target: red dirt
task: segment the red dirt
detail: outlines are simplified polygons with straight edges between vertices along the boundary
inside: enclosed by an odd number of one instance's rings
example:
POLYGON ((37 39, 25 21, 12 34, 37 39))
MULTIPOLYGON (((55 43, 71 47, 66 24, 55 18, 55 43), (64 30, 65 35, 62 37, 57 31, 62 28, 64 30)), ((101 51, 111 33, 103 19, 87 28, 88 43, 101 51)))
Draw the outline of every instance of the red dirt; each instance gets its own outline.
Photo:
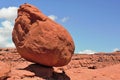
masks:
MULTIPOLYGON (((9 49, 5 48, 7 49, 0 49, 0 61, 4 63, 5 63, 11 67, 9 72, 1 78, 1 73, 0 76, 0 80, 120 80, 120 52, 106 53, 98 54, 89 54, 91 55, 85 54, 75 54, 72 58, 71 62, 67 65, 62 67, 48 67, 33 63, 25 60, 17 53, 16 49, 8 48, 9 49)), ((2 76, 4 74, 3 72, 2 76)), ((2 65, 1 66, 2 68, 2 65)))

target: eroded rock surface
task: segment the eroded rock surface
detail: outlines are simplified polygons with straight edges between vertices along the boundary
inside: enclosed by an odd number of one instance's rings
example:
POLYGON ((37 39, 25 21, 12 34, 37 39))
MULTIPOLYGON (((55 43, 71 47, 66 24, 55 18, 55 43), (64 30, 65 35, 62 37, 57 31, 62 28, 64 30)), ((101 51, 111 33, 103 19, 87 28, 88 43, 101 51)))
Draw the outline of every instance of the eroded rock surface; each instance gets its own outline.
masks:
POLYGON ((12 35, 13 42, 14 42, 17 49, 21 56, 26 59, 33 62, 48 66, 63 66, 69 63, 74 52, 74 47, 75 49, 74 43, 70 35, 64 27, 63 27, 52 20, 50 19, 46 16, 40 11, 35 7, 29 4, 22 4, 18 10, 18 16, 15 21, 15 24, 12 35))
POLYGON ((91 69, 95 69, 102 68, 108 66, 109 66, 120 63, 120 52, 105 53, 101 52, 103 53, 89 54, 76 54, 72 57, 72 61, 69 65, 79 68, 80 67, 85 67, 91 69))
POLYGON ((4 80, 8 77, 9 77, 10 70, 10 66, 9 65, 5 63, 0 61, 0 80, 4 80))
MULTIPOLYGON (((10 74, 8 74, 3 77, 2 76, 2 80, 120 80, 120 60, 120 52, 104 53, 90 54, 74 54, 71 61, 68 65, 60 67, 48 67, 38 64, 36 64, 32 62, 30 62, 22 58, 16 51, 16 49, 11 49, 7 48, 5 49, 0 49, 0 60, 2 63, 6 63, 10 65, 10 72, 7 72, 10 74)), ((0 71, 3 74, 6 68, 6 66, 3 66, 4 69, 1 69, 0 71)), ((2 66, 1 62, 0 64, 0 68, 2 66)), ((9 70, 8 67, 7 69, 9 70)))

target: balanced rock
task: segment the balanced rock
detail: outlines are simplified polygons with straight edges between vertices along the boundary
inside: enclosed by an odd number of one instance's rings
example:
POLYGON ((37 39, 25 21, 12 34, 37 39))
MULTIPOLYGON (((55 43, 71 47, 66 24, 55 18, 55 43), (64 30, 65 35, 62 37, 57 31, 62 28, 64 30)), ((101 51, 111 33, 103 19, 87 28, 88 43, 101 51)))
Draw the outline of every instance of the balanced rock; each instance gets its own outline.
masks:
POLYGON ((65 28, 60 25, 52 20, 50 19, 46 16, 40 11, 35 7, 29 4, 22 4, 18 10, 18 15, 15 21, 15 23, 12 35, 13 42, 14 42, 18 52, 19 52, 21 56, 27 60, 37 63, 47 66, 63 66, 69 63, 74 52, 75 47, 72 38, 65 28))

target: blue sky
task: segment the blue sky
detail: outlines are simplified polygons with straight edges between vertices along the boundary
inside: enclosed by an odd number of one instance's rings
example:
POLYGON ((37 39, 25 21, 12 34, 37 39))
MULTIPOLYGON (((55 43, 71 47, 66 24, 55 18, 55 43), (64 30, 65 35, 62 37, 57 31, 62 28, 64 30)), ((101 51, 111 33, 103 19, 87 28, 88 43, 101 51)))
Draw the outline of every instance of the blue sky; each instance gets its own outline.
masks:
MULTIPOLYGON (((48 16, 52 16, 53 19, 57 22, 65 27, 71 34, 74 40, 76 48, 75 52, 93 51, 94 52, 110 52, 114 50, 115 49, 120 49, 120 36, 119 38, 120 32, 120 0, 58 0, 18 0, 0 0, 0 11, 2 8, 15 7, 20 7, 18 6, 24 3, 29 3, 39 8, 42 12, 48 16)), ((0 28, 4 27, 3 26, 1 23, 7 20, 9 21, 5 23, 7 24, 10 21, 12 23, 8 25, 14 26, 13 25, 14 21, 13 23, 12 21, 7 19, 4 17, 0 17, 0 28)), ((6 37, 6 40, 9 45, 4 47, 9 47, 11 42, 12 42, 10 37, 9 41, 6 37)), ((0 40, 0 47, 2 47, 4 46, 3 42, 5 42, 4 39, 2 40, 0 40)), ((10 13, 6 13, 7 16, 10 13)), ((1 37, 0 38, 4 38, 5 37, 1 37)), ((1 32, 2 33, 4 34, 5 33, 1 32)), ((9 36, 11 35, 6 35, 9 36)), ((14 19, 13 17, 12 19, 14 19)), ((5 28, 4 30, 6 30, 5 28)), ((2 34, 0 35, 1 36, 2 34)))

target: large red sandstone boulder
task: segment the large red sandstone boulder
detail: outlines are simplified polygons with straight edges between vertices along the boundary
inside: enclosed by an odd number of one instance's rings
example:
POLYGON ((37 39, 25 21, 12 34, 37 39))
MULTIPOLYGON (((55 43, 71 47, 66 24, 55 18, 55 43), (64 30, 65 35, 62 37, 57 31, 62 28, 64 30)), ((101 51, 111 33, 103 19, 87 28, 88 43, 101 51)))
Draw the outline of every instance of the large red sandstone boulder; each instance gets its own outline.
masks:
POLYGON ((14 27, 12 35, 13 42, 14 42, 17 49, 21 56, 26 59, 33 62, 48 66, 63 66, 69 63, 71 59, 72 55, 74 52, 74 47, 75 49, 74 43, 70 35, 65 28, 53 21, 46 16, 40 11, 35 7, 29 4, 22 4, 18 10, 18 17, 16 18, 14 27))

